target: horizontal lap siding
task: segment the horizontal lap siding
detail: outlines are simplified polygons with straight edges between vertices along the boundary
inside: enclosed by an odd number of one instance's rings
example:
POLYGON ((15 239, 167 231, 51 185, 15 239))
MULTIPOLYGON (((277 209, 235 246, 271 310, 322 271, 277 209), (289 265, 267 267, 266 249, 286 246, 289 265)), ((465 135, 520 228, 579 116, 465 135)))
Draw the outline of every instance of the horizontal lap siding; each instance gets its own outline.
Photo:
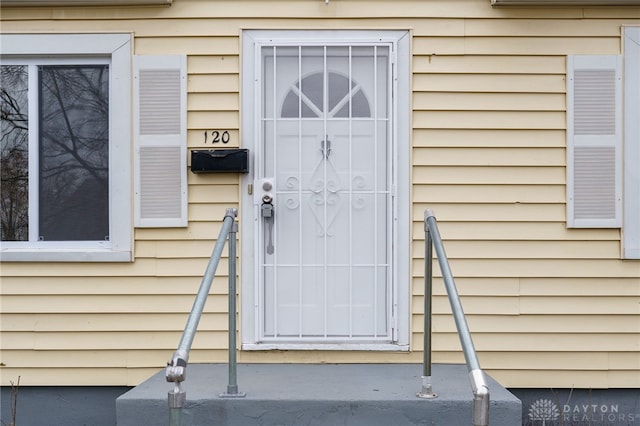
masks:
MULTIPOLYGON (((638 319, 640 296, 640 265, 636 262, 620 262, 620 230, 566 229, 566 133, 566 54, 619 54, 621 21, 591 21, 559 19, 466 19, 463 33, 414 34, 413 79, 413 290, 412 349, 421 350, 423 333, 424 209, 429 208, 435 212, 482 366, 503 384, 516 387, 637 387, 640 383, 640 323, 638 319)), ((433 340, 434 362, 464 362, 438 266, 434 260, 433 340)))
MULTIPOLYGON (((134 235, 135 262, 128 264, 50 264, 44 265, 2 264, 2 299, 1 303, 3 386, 20 375, 22 385, 136 385, 161 369, 176 348, 228 207, 239 207, 239 179, 233 174, 215 176, 195 175, 188 172, 189 227, 185 228, 161 229, 136 229, 134 235)), ((229 146, 239 147, 239 42, 237 26, 232 34, 208 37, 188 34, 193 29, 188 20, 172 19, 164 24, 151 20, 102 19, 102 15, 112 15, 107 9, 85 19, 33 22, 29 28, 54 31, 129 31, 135 32, 135 54, 188 54, 188 119, 188 148, 211 148, 211 130, 228 131, 230 136, 229 146), (178 33, 164 31, 169 27, 178 29, 178 33)), ((227 358, 227 324, 228 248, 225 247, 197 333, 190 358, 190 362, 224 362, 227 358)), ((206 27, 211 34, 210 20, 206 27)), ((14 22, 2 27, 7 30, 14 22)))
MULTIPOLYGON (((120 8, 2 9, 2 30, 7 32, 122 31, 135 33, 135 54, 188 53, 188 147, 211 148, 211 130, 229 131, 232 147, 240 146, 241 28, 389 28, 412 29, 412 287, 412 352, 408 354, 340 352, 241 352, 240 362, 420 362, 422 342, 424 230, 422 220, 425 207, 435 211, 483 367, 505 385, 519 387, 638 387, 640 265, 619 260, 620 230, 565 229, 566 54, 620 54, 620 25, 640 23, 639 12, 631 8, 491 9, 489 0, 379 1, 341 0, 325 5, 323 1, 215 1, 175 0, 170 8, 120 8)), ((135 262, 131 264, 2 264, 2 385, 20 375, 24 385, 135 385, 162 368, 175 348, 227 207, 241 207, 239 179, 232 175, 189 175, 189 228, 135 230, 135 262)), ((191 356, 193 362, 226 362, 227 253, 225 249, 191 356)), ((434 361, 464 362, 437 265, 434 266, 434 361)))

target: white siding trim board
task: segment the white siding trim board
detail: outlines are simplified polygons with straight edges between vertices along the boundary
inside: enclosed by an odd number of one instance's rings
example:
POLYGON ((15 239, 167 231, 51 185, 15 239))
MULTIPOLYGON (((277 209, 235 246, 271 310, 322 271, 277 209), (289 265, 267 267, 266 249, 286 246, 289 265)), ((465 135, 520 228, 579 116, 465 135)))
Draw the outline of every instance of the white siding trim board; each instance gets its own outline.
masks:
POLYGON ((630 259, 640 259, 640 27, 626 27, 624 31, 624 166, 624 203, 623 226, 623 258, 630 259))

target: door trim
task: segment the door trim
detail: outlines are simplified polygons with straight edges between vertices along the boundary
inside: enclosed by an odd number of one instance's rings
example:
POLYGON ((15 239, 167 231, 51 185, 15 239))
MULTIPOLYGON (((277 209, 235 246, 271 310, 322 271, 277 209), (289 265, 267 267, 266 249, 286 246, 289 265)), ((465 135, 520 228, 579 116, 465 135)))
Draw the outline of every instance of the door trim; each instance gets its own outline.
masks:
POLYGON ((301 350, 353 350, 408 351, 410 338, 410 299, 411 295, 410 254, 411 237, 410 196, 410 33, 406 31, 365 31, 245 30, 242 34, 241 127, 242 147, 250 150, 250 172, 241 178, 241 252, 242 260, 241 275, 241 338, 243 350, 271 350, 278 349, 301 350), (392 253, 394 261, 393 278, 393 343, 368 344, 356 343, 258 343, 258 321, 256 316, 259 300, 257 296, 258 271, 255 267, 255 246, 254 230, 259 217, 258 206, 254 205, 250 188, 255 179, 255 154, 260 136, 260 126, 256 126, 256 119, 260 106, 256 100, 261 79, 259 67, 260 47, 266 43, 325 44, 332 41, 343 43, 370 43, 389 42, 394 46, 396 61, 393 78, 394 107, 393 116, 394 127, 391 144, 395 157, 395 185, 392 189, 395 198, 392 230, 394 237, 392 253))

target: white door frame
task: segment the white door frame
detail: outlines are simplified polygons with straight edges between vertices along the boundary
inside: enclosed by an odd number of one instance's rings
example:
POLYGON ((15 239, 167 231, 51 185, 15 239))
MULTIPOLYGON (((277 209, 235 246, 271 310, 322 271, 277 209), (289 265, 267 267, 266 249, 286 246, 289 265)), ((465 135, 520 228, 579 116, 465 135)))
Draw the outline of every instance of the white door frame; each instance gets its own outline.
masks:
POLYGON ((274 349, 307 350, 383 350, 401 351, 409 349, 410 327, 410 289, 411 285, 410 262, 411 229, 410 206, 410 90, 410 35, 408 31, 327 31, 245 30, 242 34, 242 100, 241 121, 242 147, 248 148, 251 154, 251 171, 242 177, 240 226, 241 246, 241 340, 243 350, 267 350, 274 349), (395 159, 395 186, 391 189, 394 193, 393 242, 393 254, 394 264, 392 282, 394 298, 393 307, 395 321, 393 344, 323 343, 258 343, 258 322, 256 316, 259 300, 257 295, 258 271, 256 267, 255 230, 260 219, 259 206, 254 205, 253 185, 255 178, 255 153, 260 139, 260 126, 256 125, 260 106, 256 101, 262 79, 257 64, 262 44, 293 43, 298 44, 328 42, 332 41, 343 43, 389 43, 394 47, 397 60, 393 77, 394 110, 393 115, 394 127, 391 144, 395 159))

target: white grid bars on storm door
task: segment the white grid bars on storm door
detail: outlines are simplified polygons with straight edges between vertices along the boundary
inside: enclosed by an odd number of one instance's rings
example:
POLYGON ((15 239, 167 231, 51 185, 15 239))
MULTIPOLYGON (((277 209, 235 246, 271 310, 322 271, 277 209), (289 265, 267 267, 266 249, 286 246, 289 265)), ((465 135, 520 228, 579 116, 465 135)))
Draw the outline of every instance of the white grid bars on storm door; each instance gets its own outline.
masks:
POLYGON ((392 341, 392 237, 393 227, 392 72, 391 45, 381 44, 308 44, 302 45, 284 44, 261 46, 259 60, 261 141, 256 158, 256 196, 259 204, 266 192, 273 198, 272 213, 261 214, 257 257, 260 263, 257 324, 262 342, 317 343, 371 343, 392 341))

